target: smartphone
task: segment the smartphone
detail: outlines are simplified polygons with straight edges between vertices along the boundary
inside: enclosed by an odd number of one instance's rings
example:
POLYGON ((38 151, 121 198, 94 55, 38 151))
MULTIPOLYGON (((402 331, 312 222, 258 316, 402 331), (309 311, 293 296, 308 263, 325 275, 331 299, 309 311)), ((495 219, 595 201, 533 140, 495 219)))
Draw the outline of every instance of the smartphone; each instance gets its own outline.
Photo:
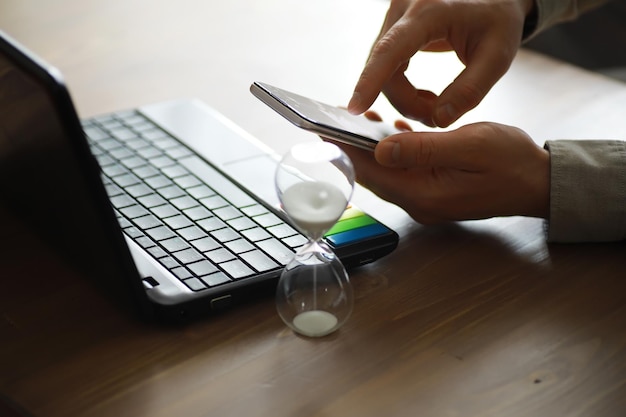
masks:
POLYGON ((295 125, 301 128, 315 133, 319 135, 368 150, 372 151, 380 140, 390 135, 401 132, 393 126, 382 122, 371 121, 362 115, 353 115, 343 108, 326 104, 261 82, 254 82, 249 89, 259 99, 295 125))

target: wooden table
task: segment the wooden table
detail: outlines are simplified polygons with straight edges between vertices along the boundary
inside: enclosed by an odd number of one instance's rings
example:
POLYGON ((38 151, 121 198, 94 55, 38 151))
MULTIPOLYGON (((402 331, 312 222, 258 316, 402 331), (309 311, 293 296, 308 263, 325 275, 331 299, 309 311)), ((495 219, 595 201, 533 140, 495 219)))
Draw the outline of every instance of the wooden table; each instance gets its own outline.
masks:
MULTIPOLYGON (((178 329, 132 323, 18 224, 3 224, 0 260, 0 396, 5 404, 0 414, 9 415, 8 403, 28 414, 44 417, 69 416, 319 416, 532 416, 623 417, 626 410, 626 247, 623 243, 560 245, 546 244, 542 220, 516 217, 425 227, 415 223, 402 211, 359 189, 356 198, 360 206, 397 230, 402 239, 396 252, 351 274, 357 297, 352 317, 338 333, 322 339, 306 339, 289 332, 276 314, 273 299, 264 299, 178 329)), ((199 97, 279 152, 310 136, 275 115, 247 92, 252 80, 264 81, 332 103, 345 104, 388 6, 381 0, 253 1, 143 0, 4 0, 0 5, 0 28, 63 71, 81 117, 174 97, 199 97)), ((550 138, 626 138, 626 85, 523 50, 511 69, 480 106, 460 121, 489 120, 521 126, 540 143, 550 138)), ((411 65, 411 77, 423 87, 441 89, 461 68, 454 56, 425 54, 411 65)), ((380 99, 375 106, 386 117, 395 116, 389 105, 380 99)))

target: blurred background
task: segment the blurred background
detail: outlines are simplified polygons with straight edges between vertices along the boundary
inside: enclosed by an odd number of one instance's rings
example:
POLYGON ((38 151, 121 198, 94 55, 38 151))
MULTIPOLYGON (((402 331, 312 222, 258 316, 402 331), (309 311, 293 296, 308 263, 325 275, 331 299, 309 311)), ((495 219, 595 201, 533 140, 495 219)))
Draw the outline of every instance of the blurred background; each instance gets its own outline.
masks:
POLYGON ((525 45, 530 49, 544 53, 587 69, 599 72, 626 82, 626 0, 614 0, 601 7, 582 16, 574 22, 568 22, 554 27, 536 37, 525 45))

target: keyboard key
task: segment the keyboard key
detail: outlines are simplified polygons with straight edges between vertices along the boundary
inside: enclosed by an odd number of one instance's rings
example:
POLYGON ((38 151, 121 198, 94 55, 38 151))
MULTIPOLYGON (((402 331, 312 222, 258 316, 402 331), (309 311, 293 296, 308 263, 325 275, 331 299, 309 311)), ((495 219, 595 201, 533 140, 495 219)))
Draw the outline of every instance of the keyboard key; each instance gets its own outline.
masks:
POLYGON ((217 264, 234 259, 235 259, 235 256, 225 248, 218 248, 220 249, 213 250, 204 254, 213 262, 217 264))
POLYGON ((190 241, 202 238, 207 236, 206 232, 194 225, 192 226, 177 230, 177 233, 186 240, 190 241))
POLYGON ((151 214, 142 217, 140 217, 133 219, 133 220, 137 226, 144 230, 154 228, 158 226, 162 226, 163 224, 158 218, 151 214))
POLYGON ((171 205, 172 204, 180 210, 184 210, 198 205, 198 204, 196 200, 188 196, 183 196, 181 197, 175 198, 170 200, 171 205))
POLYGON ((250 218, 246 217, 241 217, 234 219, 227 221, 227 223, 234 229, 240 231, 253 228, 256 227, 256 223, 253 222, 250 218))
POLYGON ((173 185, 173 181, 168 178, 162 175, 155 175, 155 176, 148 178, 145 179, 145 182, 153 188, 158 190, 159 189, 173 185))
POLYGON ((149 214, 149 211, 144 208, 143 206, 137 205, 133 205, 128 207, 120 209, 119 211, 126 216, 126 217, 131 219, 144 216, 149 214))
POLYGON ((165 199, 169 199, 170 200, 179 197, 188 195, 187 194, 187 193, 179 187, 176 185, 171 185, 157 190, 160 195, 162 195, 165 199))
MULTIPOLYGON (((136 133, 133 133, 134 137, 126 141, 125 144, 130 148, 137 151, 149 147, 150 144, 146 141, 144 139, 138 138, 136 133)), ((141 155, 139 151, 138 153, 141 155)), ((147 157, 143 155, 142 155, 142 156, 147 157)))
POLYGON ((108 155, 104 154, 99 154, 101 155, 96 155, 96 158, 100 167, 104 167, 110 165, 117 164, 117 163, 113 158, 108 155))
POLYGON ((287 224, 284 223, 282 224, 270 227, 267 228, 268 231, 275 236, 279 238, 284 238, 298 234, 297 233, 297 231, 287 224))
POLYGON ((134 121, 130 121, 126 120, 124 121, 128 124, 132 123, 132 127, 139 135, 143 136, 144 132, 154 130, 154 125, 150 122, 141 116, 140 115, 140 120, 134 121))
POLYGON ((255 227, 255 228, 242 231, 241 230, 241 234, 251 241, 254 242, 267 239, 271 237, 270 233, 268 232, 264 229, 259 227, 255 227))
POLYGON ((203 290, 207 288, 205 284, 200 280, 197 278, 191 278, 183 281, 191 290, 195 291, 199 291, 203 290))
POLYGON ((120 165, 110 165, 108 166, 102 167, 102 170, 107 176, 112 177, 128 173, 127 169, 124 166, 120 165))
POLYGON ((212 210, 222 207, 226 206, 229 204, 228 203, 225 199, 218 195, 213 195, 213 196, 201 199, 200 198, 200 203, 209 209, 212 210))
POLYGON ((107 193, 109 197, 112 197, 123 194, 123 190, 114 184, 110 183, 107 184, 105 184, 105 188, 107 193))
POLYGON ((200 221, 196 223, 203 229, 208 232, 209 232, 223 228, 226 226, 224 222, 219 219, 215 217, 205 219, 201 220, 200 221))
POLYGON ((236 259, 231 261, 220 264, 220 265, 225 271, 228 274, 235 279, 240 279, 251 275, 255 272, 240 260, 236 259))
POLYGON ((149 165, 144 165, 146 166, 139 167, 132 170, 134 174, 140 178, 145 179, 156 175, 160 172, 155 168, 149 165))
POLYGON ((172 273, 178 278, 182 280, 193 277, 193 276, 189 270, 184 267, 179 267, 172 269, 172 273))
POLYGON ((137 150, 137 154, 146 159, 150 159, 162 155, 162 151, 157 148, 149 146, 144 148, 137 150))
POLYGON ((200 206, 197 206, 183 211, 189 218, 195 221, 207 218, 212 216, 211 212, 205 208, 200 206))
MULTIPOLYGON (((143 125, 147 123, 145 118, 137 113, 136 111, 130 111, 126 112, 121 112, 121 116, 124 124, 133 128, 137 131, 137 126, 143 125)), ((119 111, 117 114, 120 115, 119 111)))
POLYGON ((136 168, 146 164, 146 160, 137 156, 130 156, 132 157, 122 159, 120 162, 127 168, 130 169, 136 168))
POLYGON ((240 210, 246 214, 246 215, 250 217, 254 217, 263 214, 268 213, 268 209, 262 205, 258 204, 254 204, 249 206, 240 208, 242 209, 240 210))
POLYGON ((110 151, 121 147, 123 145, 119 141, 113 138, 109 137, 105 139, 101 140, 98 142, 98 146, 105 150, 110 151))
POLYGON ((192 248, 191 248, 173 253, 173 256, 177 259, 183 264, 190 264, 204 259, 204 256, 199 252, 192 248))
POLYGON ((239 210, 232 206, 226 206, 228 207, 224 207, 217 209, 213 210, 213 214, 225 221, 231 220, 242 216, 241 212, 239 210))
POLYGON ((210 232, 211 236, 222 243, 231 241, 239 238, 240 237, 239 233, 229 227, 225 227, 225 228, 217 230, 210 232))
POLYGON ((150 209, 158 218, 163 219, 180 214, 180 211, 179 211, 173 206, 169 204, 159 206, 155 207, 153 207, 150 209))
POLYGON ((132 169, 145 165, 146 163, 145 159, 142 158, 137 156, 133 156, 122 159, 120 162, 125 166, 130 169, 132 169))
POLYGON ((184 176, 189 174, 189 171, 188 171, 183 167, 179 165, 171 165, 173 166, 169 166, 162 169, 162 172, 168 176, 168 177, 173 178, 184 176))
POLYGON ((187 189, 201 184, 200 180, 195 177, 196 176, 190 175, 186 175, 184 176, 178 177, 174 179, 174 182, 184 189, 187 189))
POLYGON ((150 208, 163 205, 167 203, 167 201, 160 196, 156 194, 152 194, 147 196, 141 197, 137 199, 140 203, 149 208, 150 208))
POLYGON ((278 268, 280 266, 265 254, 259 250, 255 250, 240 254, 240 257, 253 267, 255 269, 260 272, 263 272, 278 268))
POLYGON ((158 258, 159 262, 163 264, 167 269, 173 269, 177 267, 180 267, 180 265, 173 257, 169 256, 164 256, 166 257, 158 258))
POLYGON ((162 248, 158 246, 155 246, 148 249, 147 250, 152 256, 158 259, 164 257, 168 255, 162 248))
POLYGON ((144 236, 143 232, 139 229, 136 227, 132 226, 130 227, 126 227, 123 229, 126 234, 130 237, 134 239, 144 236))
POLYGON ((179 142, 174 139, 170 137, 165 135, 162 135, 158 137, 155 137, 153 141, 154 145, 163 150, 164 150, 177 147, 182 147, 179 143, 179 142))
POLYGON ((146 248, 148 248, 156 246, 156 244, 150 239, 146 236, 142 236, 134 240, 139 244, 139 245, 145 249, 146 248))
POLYGON ((206 185, 203 185, 205 184, 193 187, 187 189, 187 192, 195 198, 198 199, 204 198, 210 196, 215 195, 215 192, 210 188, 206 185))
POLYGON ((153 193, 152 189, 146 185, 142 183, 127 187, 126 186, 126 191, 132 196, 136 198, 151 194, 153 193))
POLYGON ((153 127, 149 130, 145 131, 142 132, 141 136, 146 139, 152 142, 156 140, 169 137, 166 133, 159 129, 152 126, 153 127))
POLYGON ((110 155, 111 155, 119 160, 133 156, 134 154, 131 150, 125 147, 120 147, 119 143, 116 148, 109 151, 110 155))
POLYGON ((293 236, 283 239, 281 239, 281 241, 292 248, 297 248, 307 243, 307 238, 302 235, 298 234, 298 235, 293 236))
POLYGON ((186 216, 182 215, 176 215, 178 216, 170 217, 164 220, 164 222, 173 229, 175 230, 180 229, 194 225, 193 224, 186 216))
POLYGON ((260 248, 268 254, 274 259, 282 265, 286 265, 287 263, 291 261, 294 255, 294 251, 288 247, 280 241, 274 238, 261 241, 256 243, 260 248))
POLYGON ((118 128, 123 126, 120 122, 116 120, 112 117, 107 117, 100 120, 99 121, 99 122, 105 130, 110 130, 118 128))
POLYGON ((90 139, 95 141, 99 141, 101 140, 109 137, 109 134, 105 132, 101 129, 96 126, 92 125, 89 125, 83 129, 86 135, 90 139))
POLYGON ((189 149, 183 146, 177 145, 174 147, 170 148, 166 148, 164 151, 166 154, 175 159, 179 159, 179 158, 191 155, 192 153, 189 149))
POLYGON ((174 237, 169 239, 163 240, 160 243, 166 251, 170 252, 174 252, 184 250, 190 248, 189 244, 179 237, 174 237))
POLYGON ((133 199, 129 196, 125 194, 124 194, 119 195, 114 197, 111 197, 110 200, 112 204, 115 208, 120 209, 126 207, 131 206, 135 204, 135 200, 133 199))
POLYGON ((221 245, 211 237, 207 236, 207 237, 196 240, 190 242, 196 249, 202 252, 206 252, 209 251, 214 250, 221 247, 221 245))
POLYGON ((209 286, 211 287, 215 286, 231 281, 229 277, 227 275, 222 272, 217 272, 212 274, 204 276, 201 277, 201 280, 209 286))
POLYGON ((233 253, 238 254, 250 251, 256 248, 253 245, 248 241, 244 239, 237 239, 226 243, 226 245, 233 253))
POLYGON ((218 268, 209 261, 204 260, 198 262, 187 265, 187 266, 192 272, 198 276, 203 276, 211 274, 217 272, 218 268))
POLYGON ((279 217, 274 214, 270 212, 264 214, 263 215, 255 216, 254 219, 257 223, 264 227, 267 227, 281 224, 284 222, 279 217))
POLYGON ((115 176, 117 177, 112 178, 114 182, 118 184, 120 187, 124 188, 128 186, 140 183, 140 180, 135 176, 129 173, 127 174, 121 175, 115 176))
POLYGON ((169 157, 165 155, 161 156, 156 158, 151 159, 151 163, 156 167, 158 168, 162 168, 176 164, 174 163, 176 162, 169 157))
POLYGON ((121 141, 126 141, 130 139, 136 138, 136 133, 126 127, 120 126, 120 127, 110 130, 111 135, 121 141))
POLYGON ((115 216, 122 229, 125 229, 129 227, 134 227, 132 223, 123 217, 122 216, 121 214, 116 211, 115 212, 115 216))
POLYGON ((154 240, 159 241, 165 240, 177 236, 172 230, 165 226, 161 226, 147 230, 146 229, 146 233, 154 240))

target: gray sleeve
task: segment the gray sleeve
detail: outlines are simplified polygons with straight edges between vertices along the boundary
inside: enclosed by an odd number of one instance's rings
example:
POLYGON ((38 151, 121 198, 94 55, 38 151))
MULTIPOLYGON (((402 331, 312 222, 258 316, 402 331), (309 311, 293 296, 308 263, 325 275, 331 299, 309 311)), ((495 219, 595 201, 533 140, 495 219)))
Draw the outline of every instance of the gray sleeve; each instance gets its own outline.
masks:
POLYGON ((546 142, 545 147, 550 153, 550 215, 547 225, 548 240, 554 242, 580 242, 617 241, 626 239, 626 142, 610 140, 559 140, 546 142))
POLYGON ((539 33, 556 24, 567 21, 576 19, 580 15, 609 1, 610 0, 535 0, 535 8, 533 17, 532 28, 529 29, 524 40, 530 39, 539 33))

